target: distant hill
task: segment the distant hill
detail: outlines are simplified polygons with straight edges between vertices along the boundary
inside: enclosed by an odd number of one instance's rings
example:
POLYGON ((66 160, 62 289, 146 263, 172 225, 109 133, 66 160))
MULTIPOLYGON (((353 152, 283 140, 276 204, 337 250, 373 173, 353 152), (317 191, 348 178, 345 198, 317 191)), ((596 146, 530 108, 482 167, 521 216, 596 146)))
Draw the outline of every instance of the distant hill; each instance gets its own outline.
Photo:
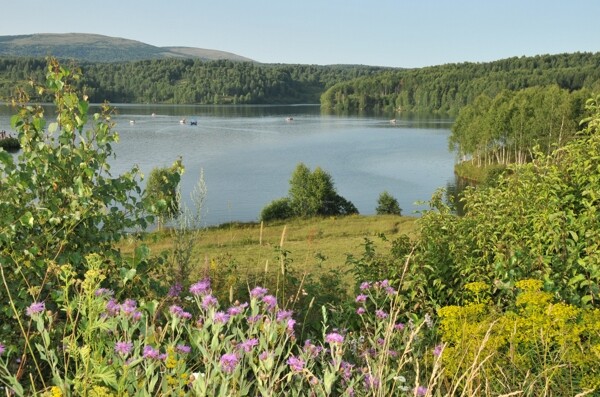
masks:
POLYGON ((29 57, 44 57, 50 55, 60 59, 71 59, 89 62, 123 62, 153 59, 174 58, 184 58, 199 59, 208 61, 215 60, 252 61, 251 59, 238 55, 222 51, 188 47, 157 47, 137 41, 127 39, 94 34, 76 33, 67 33, 63 34, 39 34, 8 36, 0 36, 0 56, 29 57))

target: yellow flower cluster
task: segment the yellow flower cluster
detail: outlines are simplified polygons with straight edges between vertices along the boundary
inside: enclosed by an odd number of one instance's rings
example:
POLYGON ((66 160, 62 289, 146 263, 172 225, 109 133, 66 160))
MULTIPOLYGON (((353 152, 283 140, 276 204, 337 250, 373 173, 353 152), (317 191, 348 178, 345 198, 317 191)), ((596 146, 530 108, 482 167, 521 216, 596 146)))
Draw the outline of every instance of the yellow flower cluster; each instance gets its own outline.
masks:
MULTIPOLYGON (((552 295, 541 290, 543 284, 541 280, 528 280, 517 281, 516 286, 521 292, 515 297, 515 311, 498 312, 493 305, 478 303, 469 303, 462 306, 446 306, 438 310, 442 340, 446 345, 442 359, 449 377, 458 376, 478 367, 482 377, 488 371, 492 372, 502 368, 506 376, 530 373, 534 376, 543 377, 550 373, 557 383, 562 379, 567 383, 574 384, 570 379, 576 379, 581 389, 600 387, 600 373, 597 362, 600 358, 600 310, 581 309, 562 302, 553 303, 552 295)), ((485 291, 484 283, 470 283, 468 290, 474 292, 485 291)))

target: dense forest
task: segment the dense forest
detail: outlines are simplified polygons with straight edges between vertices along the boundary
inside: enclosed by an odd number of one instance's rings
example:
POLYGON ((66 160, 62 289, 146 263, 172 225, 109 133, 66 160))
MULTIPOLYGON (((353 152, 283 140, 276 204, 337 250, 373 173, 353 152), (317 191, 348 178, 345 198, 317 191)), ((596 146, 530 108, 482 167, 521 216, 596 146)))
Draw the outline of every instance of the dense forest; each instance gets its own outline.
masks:
POLYGON ((552 85, 571 91, 586 88, 598 89, 600 85, 600 53, 575 53, 573 54, 545 55, 530 57, 515 57, 487 63, 472 63, 450 64, 416 69, 396 70, 388 70, 377 74, 339 83, 328 89, 321 97, 321 105, 326 109, 345 111, 434 112, 456 115, 461 108, 482 94, 493 97, 503 90, 515 91, 530 87, 552 85))
MULTIPOLYGON (((451 64, 414 69, 397 69, 356 65, 301 65, 267 64, 221 60, 208 62, 189 59, 162 59, 114 63, 95 63, 83 62, 79 64, 84 76, 80 82, 92 102, 135 103, 203 104, 275 104, 320 103, 324 109, 353 112, 360 111, 391 112, 437 112, 456 116, 460 109, 482 94, 492 98, 504 90, 515 91, 530 87, 554 85, 569 91, 585 88, 596 89, 600 87, 600 53, 575 53, 526 57, 515 57, 487 63, 471 63, 451 64)), ((0 99, 10 98, 16 83, 42 77, 45 60, 34 58, 5 58, 0 58, 0 99)))
MULTIPOLYGON (((322 91, 339 82, 377 73, 385 69, 379 67, 344 65, 325 66, 305 65, 268 65, 249 62, 239 62, 224 60, 206 62, 201 60, 183 59, 158 59, 123 63, 80 63, 84 77, 80 82, 92 102, 135 103, 202 104, 279 104, 318 103, 322 91)), ((15 83, 43 77, 46 60, 31 58, 0 58, 0 98, 7 98, 11 96, 15 83)))

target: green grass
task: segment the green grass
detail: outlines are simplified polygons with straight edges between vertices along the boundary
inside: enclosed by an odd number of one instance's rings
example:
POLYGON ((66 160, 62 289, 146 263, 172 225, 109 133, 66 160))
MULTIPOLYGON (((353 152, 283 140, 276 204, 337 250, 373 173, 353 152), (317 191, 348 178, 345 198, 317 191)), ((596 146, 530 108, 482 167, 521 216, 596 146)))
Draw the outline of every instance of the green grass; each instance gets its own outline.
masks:
MULTIPOLYGON (((233 223, 205 229, 201 233, 194 247, 194 268, 201 272, 208 263, 223 267, 235 260, 238 271, 245 273, 252 273, 279 266, 276 257, 276 248, 280 246, 289 253, 288 257, 292 262, 292 267, 304 273, 317 273, 321 271, 329 271, 344 266, 348 253, 357 256, 362 255, 364 238, 369 237, 377 241, 376 236, 382 233, 389 239, 405 234, 414 237, 416 232, 415 218, 390 215, 367 216, 353 215, 355 216, 301 219, 284 222, 263 224, 262 229, 260 223, 240 224, 233 223), (322 266, 318 266, 317 256, 326 258, 322 266)), ((154 255, 173 248, 173 241, 170 231, 153 232, 147 242, 154 255)), ((131 255, 136 244, 132 241, 121 243, 119 247, 124 255, 131 255)))

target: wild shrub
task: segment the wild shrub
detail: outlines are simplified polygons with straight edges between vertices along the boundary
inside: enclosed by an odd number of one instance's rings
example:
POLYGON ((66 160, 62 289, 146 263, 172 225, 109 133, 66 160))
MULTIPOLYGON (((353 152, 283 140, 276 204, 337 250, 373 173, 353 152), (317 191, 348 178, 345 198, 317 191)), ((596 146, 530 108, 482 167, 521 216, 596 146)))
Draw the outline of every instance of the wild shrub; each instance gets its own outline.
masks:
POLYGON ((488 395, 497 395, 511 393, 530 396, 549 395, 584 395, 600 387, 600 369, 598 365, 600 336, 599 329, 600 312, 596 309, 582 309, 572 305, 556 301, 552 292, 542 290, 543 281, 529 279, 516 282, 517 293, 512 310, 503 310, 492 304, 490 297, 490 286, 481 282, 468 283, 465 287, 471 298, 460 306, 445 306, 439 309, 439 334, 444 345, 442 357, 445 371, 443 377, 454 382, 456 394, 475 395, 484 384, 488 395))

